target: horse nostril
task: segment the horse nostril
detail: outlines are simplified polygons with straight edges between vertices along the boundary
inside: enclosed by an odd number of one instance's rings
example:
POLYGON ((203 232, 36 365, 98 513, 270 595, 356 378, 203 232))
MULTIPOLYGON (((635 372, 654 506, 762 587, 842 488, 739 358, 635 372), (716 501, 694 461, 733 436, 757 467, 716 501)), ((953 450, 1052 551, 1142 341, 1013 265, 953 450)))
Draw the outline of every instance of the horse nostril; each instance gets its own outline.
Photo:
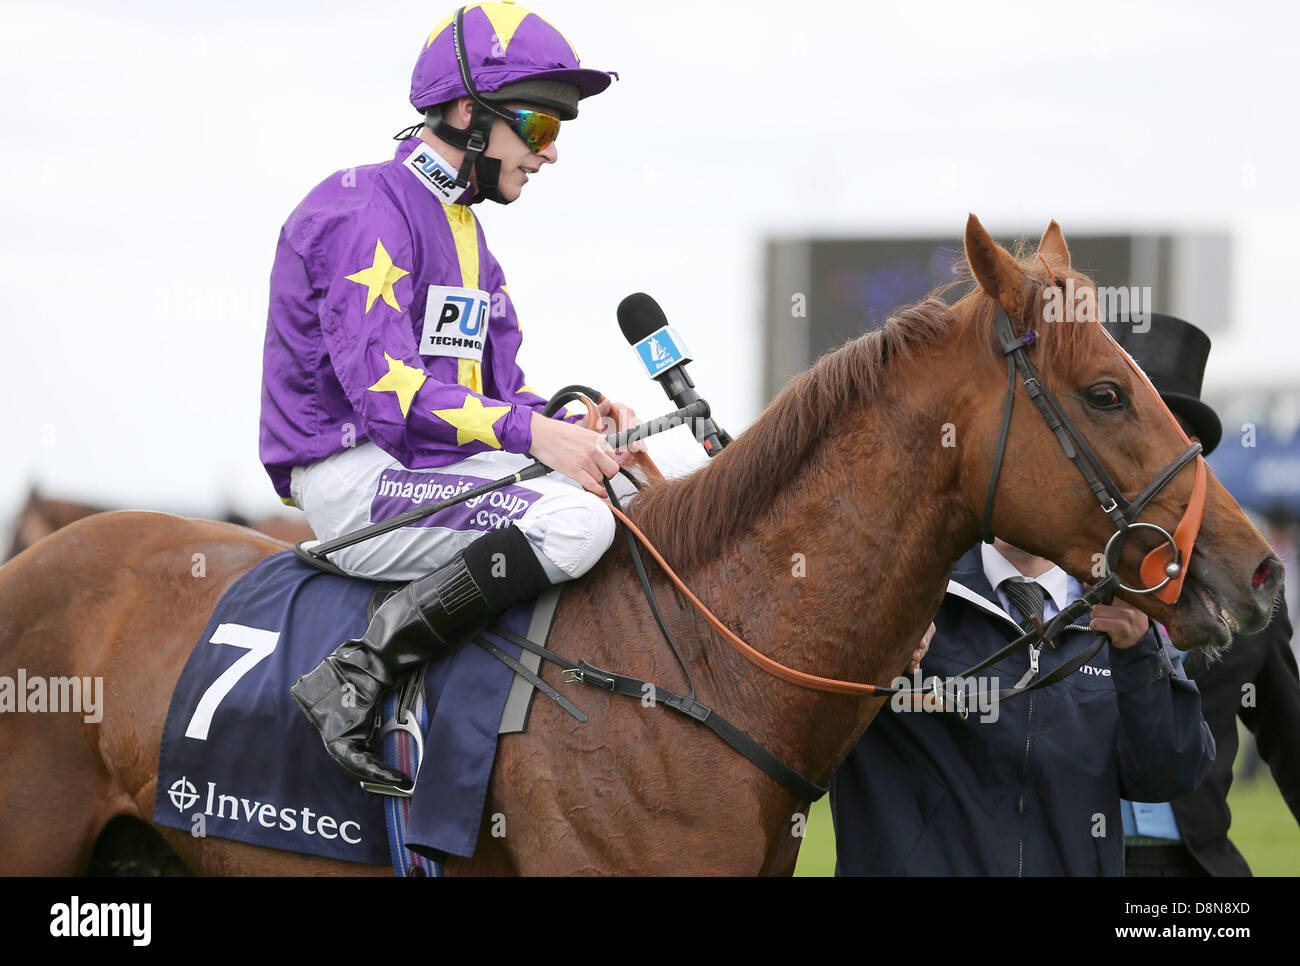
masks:
POLYGON ((1273 571, 1271 563, 1267 560, 1260 564, 1252 576, 1252 589, 1256 591, 1260 590, 1269 580, 1272 577, 1273 571))

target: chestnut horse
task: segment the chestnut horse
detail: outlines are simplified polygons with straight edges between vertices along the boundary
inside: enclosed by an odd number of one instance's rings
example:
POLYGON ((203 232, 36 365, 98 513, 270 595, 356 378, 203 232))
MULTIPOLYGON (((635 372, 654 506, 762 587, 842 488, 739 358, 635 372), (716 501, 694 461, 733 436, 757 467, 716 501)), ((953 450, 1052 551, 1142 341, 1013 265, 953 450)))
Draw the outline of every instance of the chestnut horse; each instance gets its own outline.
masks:
MULTIPOLYGON (((3 560, 11 559, 36 542, 61 528, 90 515, 106 512, 109 508, 50 498, 32 486, 25 501, 16 515, 10 547, 3 560)), ((291 542, 314 539, 314 534, 304 520, 283 516, 266 517, 251 521, 232 511, 223 518, 228 522, 244 525, 276 539, 291 542)))
MULTIPOLYGON (((1006 375, 991 321, 999 304, 1017 329, 1040 331, 1031 352, 1045 380, 1127 496, 1137 493, 1185 448, 1164 407, 1094 321, 1044 322, 1042 296, 1053 274, 1083 289, 1092 283, 1070 268, 1067 244, 1053 221, 1033 258, 1019 260, 997 245, 972 215, 964 243, 976 285, 954 308, 931 298, 825 357, 790 383, 745 434, 693 475, 648 487, 630 506, 631 516, 718 617, 756 649, 790 667, 832 678, 886 684, 902 671, 938 606, 953 562, 976 540, 999 432, 1006 375)), ((161 732, 173 686, 213 607, 238 576, 285 546, 239 526, 123 511, 85 519, 38 543, 0 570, 0 674, 101 675, 105 683, 103 721, 88 725, 79 714, 0 714, 0 871, 62 875, 82 871, 100 831, 117 816, 152 819, 161 732), (206 578, 192 576, 192 554, 206 554, 206 578)), ((548 664, 546 680, 578 698, 590 720, 579 724, 546 700, 535 701, 528 731, 502 738, 485 810, 505 816, 505 836, 482 835, 473 858, 448 860, 447 874, 790 874, 795 864, 804 803, 703 728, 640 702, 562 680, 548 664)), ((885 699, 814 691, 778 680, 737 655, 654 569, 652 577, 663 614, 694 677, 698 696, 810 779, 824 785, 885 699)), ((994 532, 1087 582, 1113 527, 1019 385, 991 521, 994 532)), ((1227 492, 1212 478, 1184 592, 1172 606, 1147 595, 1120 595, 1166 626, 1182 647, 1225 643, 1230 628, 1246 634, 1265 625, 1282 578, 1282 566, 1227 492)), ((680 668, 657 632, 621 538, 593 570, 567 588, 557 614, 550 646, 568 656, 684 691, 680 668)), ((237 874, 390 874, 387 868, 350 864, 158 829, 192 871, 237 874)), ((1191 470, 1174 477, 1142 515, 1171 532, 1193 487, 1191 470)), ((1135 533, 1117 567, 1125 584, 1142 587, 1136 562, 1155 543, 1135 533)))

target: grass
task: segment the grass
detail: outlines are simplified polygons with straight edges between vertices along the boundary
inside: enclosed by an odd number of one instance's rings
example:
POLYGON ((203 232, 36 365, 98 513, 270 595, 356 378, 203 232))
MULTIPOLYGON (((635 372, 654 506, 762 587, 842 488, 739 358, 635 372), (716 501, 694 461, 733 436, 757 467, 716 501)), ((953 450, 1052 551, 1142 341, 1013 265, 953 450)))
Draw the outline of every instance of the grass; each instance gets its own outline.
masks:
MULTIPOLYGON (((1228 836, 1246 859, 1255 876, 1300 876, 1300 827, 1284 801, 1267 767, 1261 765, 1255 778, 1248 782, 1235 780, 1228 796, 1233 822, 1228 836)), ((795 872, 797 876, 833 876, 835 864, 835 843, 828 796, 811 808, 795 872)))
POLYGON ((829 804, 829 796, 825 796, 818 802, 813 804, 810 810, 804 841, 801 845, 795 871, 795 876, 829 876, 834 874, 835 862, 835 846, 834 833, 829 804))
POLYGON ((1245 858, 1255 876, 1300 876, 1300 830, 1267 768, 1261 766, 1258 776, 1248 783, 1234 781, 1228 798, 1232 819, 1229 837, 1245 858))

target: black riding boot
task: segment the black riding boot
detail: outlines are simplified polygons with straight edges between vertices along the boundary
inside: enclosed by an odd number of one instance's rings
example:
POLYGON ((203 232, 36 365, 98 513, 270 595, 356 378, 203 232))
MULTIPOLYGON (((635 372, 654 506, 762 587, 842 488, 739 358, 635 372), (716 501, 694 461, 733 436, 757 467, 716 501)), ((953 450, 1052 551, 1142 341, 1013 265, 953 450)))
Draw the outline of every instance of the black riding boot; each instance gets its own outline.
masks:
POLYGON ((492 531, 472 543, 440 569, 405 586, 377 609, 362 639, 347 641, 289 688, 294 699, 321 735, 327 751, 346 772, 361 780, 409 792, 412 783, 406 775, 383 764, 381 758, 371 750, 370 742, 383 696, 406 671, 454 652, 499 614, 521 600, 532 599, 551 585, 525 535, 513 525, 492 531))

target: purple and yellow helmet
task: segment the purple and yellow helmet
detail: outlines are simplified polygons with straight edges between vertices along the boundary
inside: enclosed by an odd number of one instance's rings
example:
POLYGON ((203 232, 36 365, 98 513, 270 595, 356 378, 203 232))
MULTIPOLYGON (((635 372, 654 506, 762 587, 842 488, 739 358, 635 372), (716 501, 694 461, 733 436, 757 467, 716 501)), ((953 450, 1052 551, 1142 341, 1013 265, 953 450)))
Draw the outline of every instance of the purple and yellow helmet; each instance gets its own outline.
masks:
MULTIPOLYGON (((577 116, 577 99, 600 93, 611 84, 611 73, 581 67, 575 49, 558 29, 542 17, 508 0, 466 5, 463 20, 463 43, 469 72, 476 90, 486 100, 501 100, 493 94, 508 86, 510 97, 553 107, 565 121, 577 116)), ((453 43, 453 12, 436 25, 428 37, 413 71, 410 101, 419 112, 470 93, 462 80, 453 43)))

